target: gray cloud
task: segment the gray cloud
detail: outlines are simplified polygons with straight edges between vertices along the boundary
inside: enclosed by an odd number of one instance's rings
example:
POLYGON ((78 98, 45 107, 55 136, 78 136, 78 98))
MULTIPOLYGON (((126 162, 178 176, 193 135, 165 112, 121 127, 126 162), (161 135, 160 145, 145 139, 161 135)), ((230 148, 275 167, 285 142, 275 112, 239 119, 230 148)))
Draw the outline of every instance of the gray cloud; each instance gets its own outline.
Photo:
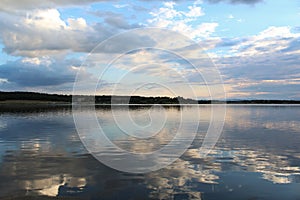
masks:
MULTIPOLYGON (((82 19, 72 19, 72 23, 63 21, 60 17, 58 11, 52 9, 49 14, 47 13, 46 17, 41 13, 34 13, 28 16, 18 16, 5 13, 0 13, 0 35, 4 46, 3 50, 8 54, 12 55, 32 57, 37 57, 44 55, 59 54, 70 50, 74 52, 89 52, 96 47, 96 45, 108 38, 127 29, 142 27, 137 24, 130 24, 123 17, 114 15, 105 17, 103 22, 89 25, 82 19)), ((132 35, 124 40, 120 40, 117 44, 112 44, 108 47, 104 49, 100 49, 104 52, 106 51, 110 53, 123 52, 124 49, 128 49, 134 45, 139 44, 148 43, 152 41, 144 37, 143 39, 132 35)), ((48 12, 43 10, 38 12, 48 12)))
POLYGON ((237 87, 233 87, 239 92, 244 92, 248 93, 248 97, 254 99, 295 99, 299 100, 300 98, 299 92, 300 88, 300 82, 293 84, 273 83, 266 83, 262 82, 262 83, 258 82, 257 84, 243 87, 244 88, 237 87))
MULTIPOLYGON (((300 96, 297 91, 300 91, 300 59, 299 54, 284 54, 279 52, 275 53, 270 53, 266 52, 265 54, 248 57, 231 57, 219 59, 216 64, 220 67, 221 74, 225 77, 223 77, 224 83, 230 85, 232 90, 227 91, 232 94, 237 93, 235 96, 239 99, 239 95, 243 93, 248 94, 250 98, 285 99, 300 99, 300 96)), ((240 98, 244 98, 243 94, 240 98)))
POLYGON ((118 16, 109 16, 105 17, 105 22, 109 25, 113 27, 115 27, 121 29, 126 29, 124 30, 129 29, 140 28, 143 26, 136 24, 130 24, 126 21, 122 15, 118 16))
MULTIPOLYGON (((13 12, 23 10, 28 10, 40 8, 54 8, 63 6, 67 6, 82 5, 100 2, 118 2, 118 0, 42 0, 44 1, 38 0, 21 0, 23 1, 17 0, 1 0, 0 3, 0 10, 7 12, 13 12)), ((258 3, 264 1, 262 0, 205 0, 211 3, 215 3, 224 2, 234 4, 253 4, 258 3)), ((142 0, 140 1, 150 2, 150 0, 142 0)), ((179 2, 183 0, 181 0, 174 0, 174 2, 179 2)), ((135 10, 144 9, 146 8, 137 8, 139 9, 134 8, 135 10)))
POLYGON ((21 0, 23 1, 15 0, 1 0, 0 3, 0 10, 8 12, 14 12, 18 10, 28 10, 40 8, 53 8, 63 6, 81 5, 99 2, 103 2, 112 1, 114 0, 42 0, 44 1, 38 0, 21 0))
POLYGON ((222 73, 229 78, 244 79, 250 79, 254 81, 267 80, 274 80, 287 79, 291 77, 291 75, 300 74, 300 69, 299 62, 300 64, 300 59, 298 54, 285 55, 280 53, 274 54, 269 54, 265 53, 267 54, 257 56, 247 57, 248 58, 236 57, 222 58, 216 63, 220 66, 224 66, 221 69, 222 73))
POLYGON ((122 14, 114 12, 108 11, 102 11, 98 10, 96 11, 88 12, 93 15, 94 15, 103 19, 106 24, 112 26, 112 27, 116 27, 122 29, 129 29, 140 28, 144 26, 134 23, 135 24, 130 24, 128 23, 126 18, 122 14))
POLYGON ((247 38, 222 38, 220 42, 215 46, 218 47, 229 47, 237 45, 244 42, 249 41, 249 39, 247 38))
POLYGON ((223 50, 224 47, 226 52, 232 50, 234 53, 230 56, 223 57, 215 60, 216 64, 218 65, 228 90, 228 96, 236 98, 250 98, 273 99, 300 99, 300 95, 296 92, 300 90, 300 58, 298 50, 299 50, 299 35, 290 32, 288 28, 284 27, 277 27, 279 28, 270 27, 256 36, 245 38, 222 38, 222 41, 217 44, 218 50, 223 50))
POLYGON ((106 43, 101 46, 103 48, 97 48, 92 52, 97 52, 97 53, 101 52, 110 53, 123 53, 134 50, 135 49, 146 46, 153 46, 155 45, 155 41, 153 41, 150 37, 146 36, 141 36, 130 32, 130 33, 125 34, 120 36, 118 35, 112 38, 109 43, 106 43))
POLYGON ((57 62, 57 61, 48 66, 49 65, 42 64, 36 65, 32 63, 25 62, 21 60, 18 60, 14 62, 9 62, 0 66, 0 78, 6 79, 8 80, 8 84, 12 84, 23 87, 28 87, 51 86, 57 86, 62 85, 68 83, 73 83, 77 71, 72 70, 69 68, 73 63, 78 65, 79 61, 73 60, 68 60, 57 62))
POLYGON ((296 39, 291 40, 287 48, 283 49, 282 52, 288 52, 300 50, 300 38, 296 38, 296 39))

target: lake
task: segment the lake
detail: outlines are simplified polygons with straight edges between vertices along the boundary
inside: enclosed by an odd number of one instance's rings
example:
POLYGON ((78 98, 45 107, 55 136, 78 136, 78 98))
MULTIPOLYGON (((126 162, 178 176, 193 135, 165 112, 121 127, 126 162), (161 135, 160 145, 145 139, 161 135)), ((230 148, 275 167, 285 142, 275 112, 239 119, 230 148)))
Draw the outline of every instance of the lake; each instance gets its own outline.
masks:
MULTIPOLYGON (((0 197, 4 199, 22 199, 26 197, 35 199, 42 196, 46 199, 57 196, 71 199, 206 199, 300 199, 300 106, 294 105, 227 105, 225 121, 222 133, 217 143, 205 158, 198 155, 211 118, 211 105, 206 105, 179 107, 174 106, 151 108, 152 119, 149 115, 149 106, 135 106, 130 108, 129 112, 133 120, 142 126, 147 127, 148 122, 167 118, 157 137, 150 135, 151 139, 132 139, 139 136, 132 128, 130 123, 126 128, 127 133, 132 131, 132 135, 127 135, 120 131, 116 125, 111 111, 108 107, 100 106, 96 108, 95 115, 108 138, 121 148, 133 152, 150 152, 158 150, 171 141, 178 127, 181 112, 190 117, 186 122, 186 128, 181 130, 189 136, 189 127, 199 119, 193 117, 198 108, 201 116, 194 140, 185 153, 169 165, 159 170, 140 174, 124 172, 113 169, 101 163, 88 152, 82 142, 76 130, 71 109, 67 107, 48 109, 27 109, 20 111, 0 111, 0 197)), ((122 122, 123 116, 128 110, 120 106, 114 109, 114 113, 125 127, 127 121, 122 122)), ((111 157, 112 162, 121 158, 116 157, 111 157)), ((81 112, 84 120, 85 113, 84 108, 81 112)), ((106 152, 99 152, 103 156, 106 152)))

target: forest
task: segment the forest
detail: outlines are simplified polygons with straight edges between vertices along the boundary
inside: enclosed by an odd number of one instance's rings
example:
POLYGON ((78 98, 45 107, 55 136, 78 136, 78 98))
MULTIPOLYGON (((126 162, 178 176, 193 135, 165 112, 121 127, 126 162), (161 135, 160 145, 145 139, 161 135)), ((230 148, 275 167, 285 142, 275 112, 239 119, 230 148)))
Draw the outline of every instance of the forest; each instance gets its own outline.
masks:
MULTIPOLYGON (((75 98, 80 98, 84 103, 86 98, 94 98, 96 104, 219 104, 223 103, 232 104, 300 104, 300 100, 229 100, 225 101, 217 100, 199 100, 189 99, 181 97, 155 97, 133 96, 120 96, 100 95, 95 97, 86 95, 79 95, 75 98)), ((49 102, 66 103, 72 103, 72 95, 53 94, 30 92, 6 92, 0 91, 0 102, 8 102, 12 101, 16 102, 29 101, 49 102)))

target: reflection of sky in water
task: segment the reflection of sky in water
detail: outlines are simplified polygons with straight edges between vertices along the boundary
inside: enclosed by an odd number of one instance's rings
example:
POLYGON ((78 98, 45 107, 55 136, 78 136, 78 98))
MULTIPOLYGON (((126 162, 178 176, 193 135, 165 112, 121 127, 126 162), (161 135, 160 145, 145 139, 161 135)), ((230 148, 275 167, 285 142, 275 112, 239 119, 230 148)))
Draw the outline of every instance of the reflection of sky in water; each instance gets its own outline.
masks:
MULTIPOLYGON (((49 196, 75 196, 87 199, 113 199, 124 198, 143 199, 147 198, 160 199, 218 199, 222 198, 237 199, 255 198, 276 199, 299 199, 300 173, 300 107, 292 106, 236 106, 228 105, 226 120, 223 134, 217 145, 206 158, 200 158, 198 151, 210 118, 210 111, 209 106, 202 106, 199 133, 190 149, 178 160, 166 168, 142 175, 127 174, 113 170, 101 164, 88 154, 82 145, 76 132, 70 111, 49 111, 32 114, 28 113, 4 113, 0 115, 0 196, 44 195, 49 196)), ((150 151, 166 143, 173 138, 172 131, 177 129, 180 110, 173 108, 165 110, 170 118, 163 130, 151 139, 152 146, 149 141, 127 136, 121 138, 116 126, 113 129, 111 137, 115 143, 130 151, 150 151)), ((100 121, 109 129, 113 123, 109 110, 98 109, 97 114, 100 121)), ((132 110, 133 117, 140 113, 146 121, 148 117, 139 110, 132 110)), ((191 112, 190 122, 193 121, 193 108, 186 108, 186 112, 191 112)), ((138 123, 145 124, 145 120, 138 123)), ((123 114, 120 108, 119 115, 123 114)))

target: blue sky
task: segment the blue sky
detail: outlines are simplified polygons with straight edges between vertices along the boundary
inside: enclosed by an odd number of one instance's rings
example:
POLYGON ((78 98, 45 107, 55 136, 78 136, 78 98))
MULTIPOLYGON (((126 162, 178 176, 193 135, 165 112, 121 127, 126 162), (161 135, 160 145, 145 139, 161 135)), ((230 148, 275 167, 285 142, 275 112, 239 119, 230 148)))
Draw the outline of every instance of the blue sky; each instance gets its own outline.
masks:
MULTIPOLYGON (((160 96, 180 96, 198 98, 224 98, 217 95, 212 96, 209 90, 220 89, 220 83, 214 82, 212 77, 201 77, 184 59, 176 57, 172 52, 152 49, 132 49, 128 47, 149 46, 156 48, 164 45, 151 45, 151 35, 147 38, 136 35, 124 38, 113 45, 112 50, 99 51, 95 50, 98 44, 117 34, 122 34, 134 29, 152 27, 168 29, 189 38, 205 50, 202 54, 208 55, 218 71, 223 82, 222 86, 225 90, 227 98, 240 99, 300 99, 300 1, 262 0, 244 0, 150 1, 145 0, 125 1, 88 0, 84 1, 72 0, 48 0, 44 1, 34 0, 21 0, 0 1, 0 46, 2 50, 0 54, 0 90, 9 91, 31 91, 57 93, 72 93, 76 73, 81 72, 85 88, 77 92, 86 93, 93 91, 93 83, 98 83, 96 93, 101 94, 160 96), (122 49, 132 50, 115 61, 101 78, 99 72, 104 71, 106 63, 115 59, 122 49), (192 88, 194 95, 188 93, 186 88, 192 88), (97 68, 93 66, 97 57, 97 68)), ((161 43, 172 40, 161 38, 161 43)), ((180 41, 174 38, 175 43, 180 41)))

